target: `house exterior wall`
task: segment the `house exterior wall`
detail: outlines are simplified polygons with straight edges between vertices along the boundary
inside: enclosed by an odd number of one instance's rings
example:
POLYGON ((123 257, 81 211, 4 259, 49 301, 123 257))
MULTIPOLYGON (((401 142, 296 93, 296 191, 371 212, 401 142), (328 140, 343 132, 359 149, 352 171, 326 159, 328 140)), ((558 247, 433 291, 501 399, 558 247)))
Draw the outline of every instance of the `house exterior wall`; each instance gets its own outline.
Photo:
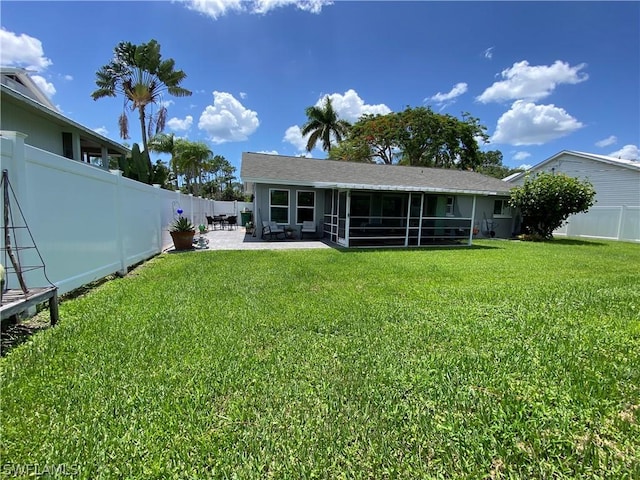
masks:
POLYGON ((62 131, 72 131, 68 127, 66 130, 60 125, 53 123, 49 120, 41 116, 23 109, 16 103, 6 100, 12 100, 7 96, 3 96, 2 103, 2 114, 0 117, 0 130, 13 131, 18 131, 26 134, 25 143, 38 148, 58 155, 63 156, 62 131))
MULTIPOLYGON (((315 212, 314 219, 318 232, 329 232, 333 229, 325 223, 325 198, 332 199, 333 190, 316 189, 308 187, 272 184, 258 184, 253 185, 254 197, 254 217, 257 225, 260 229, 263 221, 269 221, 273 220, 270 215, 270 193, 272 189, 285 190, 289 192, 288 216, 286 221, 277 221, 282 225, 288 225, 298 228, 300 224, 296 222, 297 192, 302 191, 315 191, 315 212)), ((510 212, 506 215, 498 215, 494 214, 496 200, 508 200, 508 197, 482 196, 476 194, 475 205, 475 216, 471 228, 476 227, 478 231, 474 238, 511 238, 514 232, 514 226, 520 221, 510 212)), ((436 195, 445 198, 454 197, 453 211, 448 213, 441 209, 436 213, 443 218, 450 218, 471 219, 474 215, 474 195, 449 195, 440 193, 436 195)), ((386 192, 376 191, 369 193, 382 195, 386 192)), ((363 193, 359 190, 351 190, 352 194, 363 193)), ((370 226, 361 227, 362 231, 374 227, 370 226)), ((413 192, 412 196, 420 195, 420 192, 413 192)), ((366 219, 358 218, 361 222, 367 223, 366 219)), ((352 220, 350 224, 351 228, 355 226, 352 220)), ((408 192, 403 193, 399 194, 409 196, 408 192)), ((374 212, 373 217, 381 216, 374 212)), ((337 223, 334 229, 339 229, 337 223)), ((447 204, 444 200, 443 206, 447 204)))
POLYGON ((270 210, 270 193, 272 189, 285 190, 289 192, 288 218, 286 222, 278 222, 279 224, 292 226, 299 229, 300 223, 296 222, 297 200, 297 192, 301 191, 308 192, 315 192, 315 199, 314 220, 316 224, 317 231, 321 231, 322 219, 322 210, 324 203, 325 190, 300 186, 269 184, 256 184, 254 195, 254 217, 257 227, 261 228, 263 221, 271 221, 270 210))
MULTIPOLYGON (((554 235, 589 237, 635 241, 640 242, 640 171, 568 153, 564 153, 539 168, 531 169, 531 175, 540 172, 554 172, 589 181, 596 191, 595 202, 588 212, 570 216, 567 224, 555 231, 554 235)), ((522 176, 511 183, 515 185, 522 185, 526 179, 522 176)))

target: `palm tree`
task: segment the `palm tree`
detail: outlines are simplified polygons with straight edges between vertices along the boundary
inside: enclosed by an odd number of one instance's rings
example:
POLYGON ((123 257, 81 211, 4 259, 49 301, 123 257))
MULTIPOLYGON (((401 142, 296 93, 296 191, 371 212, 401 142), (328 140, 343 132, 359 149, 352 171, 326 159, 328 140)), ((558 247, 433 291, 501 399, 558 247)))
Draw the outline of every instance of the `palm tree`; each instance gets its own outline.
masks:
POLYGON ((183 139, 177 139, 174 153, 178 171, 184 175, 189 192, 198 195, 204 165, 213 154, 205 142, 194 142, 183 139), (191 189, 191 180, 195 180, 195 186, 191 189))
POLYGON ((306 113, 308 120, 303 126, 301 130, 302 135, 311 134, 308 140, 306 148, 309 153, 315 147, 317 142, 321 138, 323 150, 330 152, 332 136, 339 142, 347 135, 350 125, 347 121, 339 119, 337 113, 333 108, 331 100, 329 96, 325 96, 324 103, 321 107, 313 106, 307 108, 306 113))
POLYGON ((158 153, 166 153, 171 155, 170 162, 169 162, 172 174, 176 184, 175 183, 176 190, 178 187, 178 167, 176 161, 176 148, 179 139, 176 138, 174 133, 167 134, 165 133, 158 133, 149 139, 149 144, 148 146, 151 151, 158 153))
MULTIPOLYGON (((116 97, 118 93, 123 95, 125 100, 124 105, 132 110, 138 110, 142 135, 142 142, 144 150, 148 152, 147 137, 147 131, 152 132, 154 124, 156 132, 163 131, 166 118, 166 109, 162 104, 162 95, 165 91, 171 95, 178 97, 190 96, 192 92, 180 86, 186 75, 182 70, 174 70, 174 59, 161 60, 160 45, 153 38, 149 43, 137 45, 127 42, 121 42, 114 48, 114 58, 96 72, 96 84, 98 88, 91 95, 94 100, 105 97, 116 97), (150 105, 160 106, 158 112, 147 119, 146 107, 150 105)), ((119 118, 120 132, 122 139, 128 138, 128 121, 125 111, 119 118)))

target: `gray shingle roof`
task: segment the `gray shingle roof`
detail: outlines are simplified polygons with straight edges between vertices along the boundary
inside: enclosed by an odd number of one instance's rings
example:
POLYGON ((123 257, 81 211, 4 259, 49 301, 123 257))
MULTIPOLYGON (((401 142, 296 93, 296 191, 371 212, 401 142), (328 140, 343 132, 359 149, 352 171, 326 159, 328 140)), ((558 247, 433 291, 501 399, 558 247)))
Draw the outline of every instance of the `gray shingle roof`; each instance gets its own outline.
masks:
POLYGON ((440 192, 463 193, 490 195, 507 195, 511 186, 501 180, 478 173, 458 170, 357 163, 245 152, 242 156, 241 177, 244 182, 303 186, 321 188, 342 188, 353 189, 440 192))

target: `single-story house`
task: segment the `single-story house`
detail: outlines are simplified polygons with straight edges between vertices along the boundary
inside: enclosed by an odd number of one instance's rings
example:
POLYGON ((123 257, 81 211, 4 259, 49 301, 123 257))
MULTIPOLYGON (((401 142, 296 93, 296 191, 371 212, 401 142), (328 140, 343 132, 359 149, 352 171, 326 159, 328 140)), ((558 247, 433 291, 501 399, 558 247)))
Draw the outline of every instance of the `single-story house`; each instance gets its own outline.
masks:
POLYGON ((254 212, 256 224, 259 232, 263 221, 294 227, 297 231, 305 220, 314 222, 317 236, 336 244, 347 247, 470 245, 474 237, 507 238, 512 237, 514 225, 519 224, 508 205, 509 185, 502 180, 467 171, 346 162, 245 152, 242 157, 241 176, 247 192, 254 195, 254 212))
POLYGON ((45 151, 103 168, 108 170, 110 157, 118 158, 129 153, 129 149, 62 115, 37 85, 33 81, 25 69, 11 67, 0 67, 0 97, 2 108, 0 119, 0 131, 16 131, 27 135, 24 143, 45 151))
POLYGON ((588 212, 570 216, 567 224, 555 231, 554 235, 564 236, 611 239, 640 242, 640 161, 626 160, 613 157, 573 151, 562 151, 536 165, 526 172, 519 173, 503 179, 511 185, 522 185, 527 175, 534 175, 539 172, 561 173, 591 182, 596 192, 595 202, 588 212))

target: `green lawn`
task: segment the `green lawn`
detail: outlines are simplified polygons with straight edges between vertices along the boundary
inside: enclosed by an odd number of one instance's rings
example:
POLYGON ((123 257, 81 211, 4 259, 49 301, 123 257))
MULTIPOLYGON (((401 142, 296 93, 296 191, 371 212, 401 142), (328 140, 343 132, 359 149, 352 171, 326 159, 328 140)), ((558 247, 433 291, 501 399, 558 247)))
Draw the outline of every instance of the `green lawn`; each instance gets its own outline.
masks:
POLYGON ((550 243, 485 241, 470 249, 339 251, 335 250, 202 252, 159 256, 123 279, 112 280, 85 296, 61 304, 59 326, 38 334, 1 360, 1 475, 24 473, 26 464, 87 478, 373 478, 612 478, 640 478, 640 245, 562 240, 550 243))

